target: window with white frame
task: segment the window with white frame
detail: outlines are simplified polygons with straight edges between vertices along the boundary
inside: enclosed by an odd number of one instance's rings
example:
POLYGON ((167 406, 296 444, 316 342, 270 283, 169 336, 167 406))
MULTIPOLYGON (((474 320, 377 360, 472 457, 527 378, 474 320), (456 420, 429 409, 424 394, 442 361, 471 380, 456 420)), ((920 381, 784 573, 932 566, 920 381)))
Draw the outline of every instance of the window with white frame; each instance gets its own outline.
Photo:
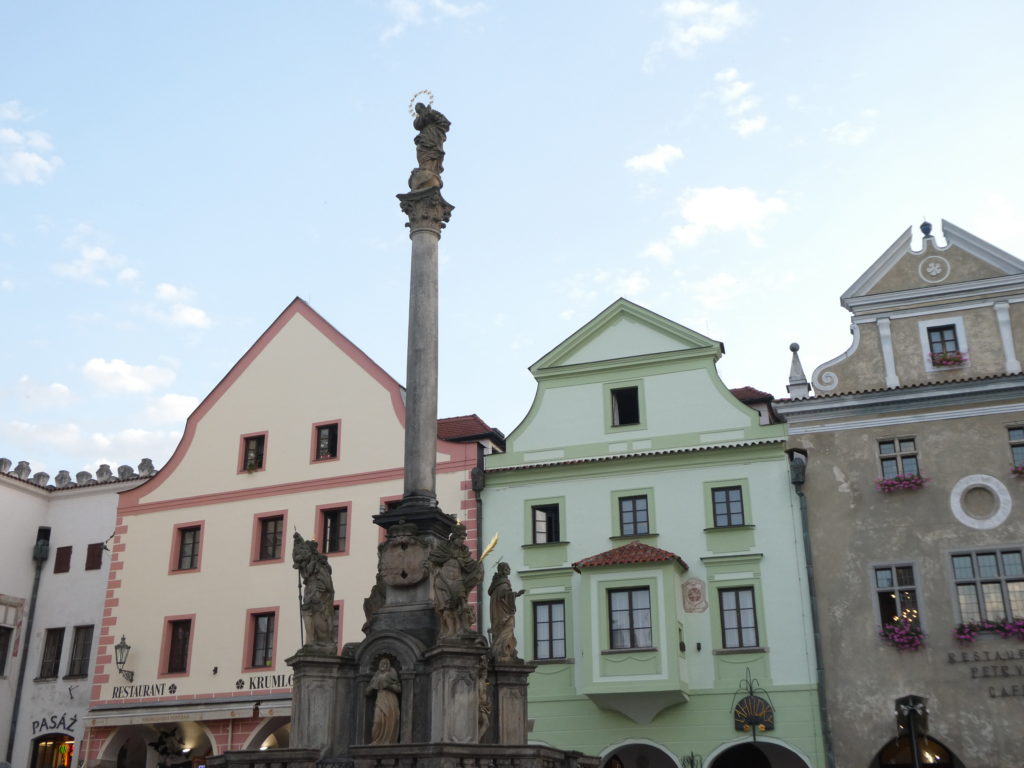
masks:
POLYGON ((534 659, 539 660, 561 659, 566 657, 565 614, 565 601, 550 601, 533 603, 534 615, 534 659))
POLYGON ((874 573, 876 597, 881 625, 894 625, 901 622, 905 625, 918 622, 920 618, 913 566, 909 565, 885 565, 875 567, 874 573))
POLYGON ((1021 548, 960 553, 952 555, 952 566, 960 619, 964 623, 1024 618, 1024 562, 1021 548))
POLYGON ((646 648, 653 647, 652 620, 650 591, 648 587, 641 588, 608 590, 608 601, 610 632, 610 648, 615 649, 646 648))

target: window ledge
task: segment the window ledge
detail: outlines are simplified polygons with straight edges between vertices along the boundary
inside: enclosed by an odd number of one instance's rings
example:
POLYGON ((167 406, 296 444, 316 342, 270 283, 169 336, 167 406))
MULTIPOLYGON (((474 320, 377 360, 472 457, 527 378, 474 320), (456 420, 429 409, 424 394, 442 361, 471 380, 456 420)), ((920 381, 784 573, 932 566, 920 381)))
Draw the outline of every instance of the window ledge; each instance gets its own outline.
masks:
POLYGON ((768 647, 756 646, 757 647, 733 648, 728 648, 716 649, 712 651, 713 655, 730 655, 739 654, 762 653, 768 653, 768 647))
POLYGON ((528 663, 540 666, 566 664, 574 664, 574 658, 562 657, 564 658, 538 659, 531 659, 528 663))
POLYGON ((57 676, 49 676, 47 677, 37 677, 33 679, 33 682, 39 683, 40 682, 51 682, 59 680, 57 676))
POLYGON ((636 648, 610 649, 602 650, 600 655, 611 655, 631 653, 642 652, 656 652, 659 650, 655 647, 634 647, 636 648))
POLYGON ((68 674, 63 677, 64 680, 70 680, 83 679, 89 677, 88 673, 84 673, 80 674, 68 674))
POLYGON ((610 540, 622 540, 645 539, 653 539, 659 537, 657 532, 652 533, 642 534, 626 534, 609 536, 610 540))
POLYGON ((526 544, 522 545, 523 549, 537 548, 550 547, 561 545, 565 545, 569 543, 567 540, 565 541, 558 541, 538 543, 526 544))
POLYGON ((731 526, 721 526, 705 528, 704 533, 715 532, 733 531, 740 530, 752 530, 756 527, 752 524, 743 524, 745 525, 731 526))

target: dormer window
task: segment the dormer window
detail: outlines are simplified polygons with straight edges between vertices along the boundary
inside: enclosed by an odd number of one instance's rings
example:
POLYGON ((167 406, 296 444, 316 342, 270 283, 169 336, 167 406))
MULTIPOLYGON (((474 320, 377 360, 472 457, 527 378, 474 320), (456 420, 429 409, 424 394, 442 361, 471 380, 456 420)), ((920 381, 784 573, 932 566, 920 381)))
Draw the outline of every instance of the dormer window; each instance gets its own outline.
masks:
POLYGON ((962 317, 945 317, 940 319, 935 318, 919 322, 920 339, 925 360, 925 370, 929 372, 940 371, 945 369, 962 367, 969 364, 968 347, 962 317))

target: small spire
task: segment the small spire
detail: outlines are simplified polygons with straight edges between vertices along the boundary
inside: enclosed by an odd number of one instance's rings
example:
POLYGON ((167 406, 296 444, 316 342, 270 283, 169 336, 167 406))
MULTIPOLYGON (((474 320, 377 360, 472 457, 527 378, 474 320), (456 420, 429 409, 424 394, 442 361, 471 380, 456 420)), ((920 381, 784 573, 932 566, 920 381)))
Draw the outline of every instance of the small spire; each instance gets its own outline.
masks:
POLYGON ((920 226, 920 230, 925 238, 931 238, 932 224, 926 220, 923 220, 920 226))
POLYGON ((808 397, 810 393, 810 388, 803 370, 798 354, 799 348, 799 344, 794 342, 789 347, 792 353, 792 359, 789 380, 787 387, 787 391, 792 398, 801 398, 808 397))

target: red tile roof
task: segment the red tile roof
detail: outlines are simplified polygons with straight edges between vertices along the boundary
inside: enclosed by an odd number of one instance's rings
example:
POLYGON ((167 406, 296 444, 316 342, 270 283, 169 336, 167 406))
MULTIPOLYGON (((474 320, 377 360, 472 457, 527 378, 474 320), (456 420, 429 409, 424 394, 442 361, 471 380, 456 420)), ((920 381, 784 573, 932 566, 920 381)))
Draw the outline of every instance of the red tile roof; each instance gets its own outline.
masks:
POLYGON ((499 439, 505 437, 500 431, 487 425, 480 417, 475 414, 469 415, 439 419, 437 424, 438 438, 446 440, 454 440, 475 437, 496 435, 499 439))
POLYGON ((594 567, 655 562, 674 561, 678 562, 684 570, 688 570, 688 565, 677 555, 668 551, 647 545, 638 541, 633 541, 623 546, 574 562, 572 566, 578 573, 582 567, 594 567))
POLYGON ((735 388, 731 388, 730 391, 736 398, 745 403, 752 402, 757 402, 770 401, 774 400, 774 395, 749 386, 735 388))

